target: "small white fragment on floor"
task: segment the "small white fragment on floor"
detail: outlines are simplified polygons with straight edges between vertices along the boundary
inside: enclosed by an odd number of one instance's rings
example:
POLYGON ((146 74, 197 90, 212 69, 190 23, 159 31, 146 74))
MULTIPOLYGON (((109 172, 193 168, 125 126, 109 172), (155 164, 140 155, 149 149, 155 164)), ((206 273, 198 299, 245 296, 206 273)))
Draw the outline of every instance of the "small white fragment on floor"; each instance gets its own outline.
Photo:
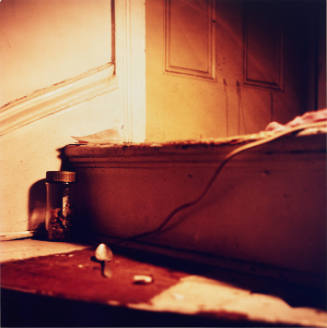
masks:
POLYGON ((175 293, 172 293, 172 296, 177 300, 183 300, 184 299, 184 295, 179 294, 175 293))
POLYGON ((149 284, 153 282, 153 280, 152 276, 148 275, 134 275, 133 278, 133 283, 136 284, 149 284))
POLYGON ((68 254, 68 257, 73 257, 75 255, 73 254, 68 254))
POLYGON ((83 268, 85 266, 82 264, 78 264, 78 268, 83 268))

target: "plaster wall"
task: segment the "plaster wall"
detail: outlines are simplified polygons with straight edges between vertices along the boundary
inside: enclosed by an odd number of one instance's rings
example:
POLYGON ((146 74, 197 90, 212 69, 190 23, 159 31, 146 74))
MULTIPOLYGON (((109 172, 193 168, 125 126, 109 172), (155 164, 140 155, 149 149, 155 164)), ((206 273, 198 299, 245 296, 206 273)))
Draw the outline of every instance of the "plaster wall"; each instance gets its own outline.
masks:
MULTIPOLYGON (((24 102, 26 97, 32 93, 32 100, 36 90, 44 89, 45 95, 51 98, 56 92, 55 85, 66 79, 72 78, 112 61, 114 72, 111 79, 108 75, 105 91, 85 98, 83 102, 73 102, 62 110, 50 113, 0 136, 0 170, 1 174, 0 197, 0 230, 1 238, 6 239, 34 229, 44 218, 44 179, 47 170, 59 170, 61 165, 58 149, 75 141, 70 136, 83 136, 109 129, 117 129, 121 139, 129 139, 142 140, 144 132, 144 78, 144 2, 137 0, 55 0, 51 1, 37 0, 5 0, 0 3, 0 60, 7 64, 1 66, 0 119, 6 114, 6 106, 1 106, 8 102, 24 102)), ((44 105, 50 105, 45 100, 44 105)), ((89 91, 85 89, 83 95, 89 91)))
POLYGON ((53 0, 49 1, 39 0, 2 0, 0 4, 0 68, 1 78, 0 107, 8 102, 31 93, 36 90, 75 76, 87 70, 111 61, 111 8, 109 0, 53 0))
POLYGON ((0 194, 1 205, 0 210, 0 230, 2 234, 9 234, 34 229, 44 218, 43 214, 44 208, 44 190, 40 181, 45 178, 46 170, 59 170, 61 164, 58 149, 74 141, 70 136, 81 136, 111 127, 119 127, 121 119, 119 90, 73 107, 68 110, 62 111, 7 134, 0 138, 0 147, 1 151, 0 162, 1 179, 0 194), (108 103, 113 104, 108 107, 108 103))

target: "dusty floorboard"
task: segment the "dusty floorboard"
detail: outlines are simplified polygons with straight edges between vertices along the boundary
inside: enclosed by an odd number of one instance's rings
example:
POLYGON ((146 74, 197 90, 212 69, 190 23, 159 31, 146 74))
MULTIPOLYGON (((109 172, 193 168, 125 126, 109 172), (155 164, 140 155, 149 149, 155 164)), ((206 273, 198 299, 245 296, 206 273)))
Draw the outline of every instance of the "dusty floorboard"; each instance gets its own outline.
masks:
POLYGON ((286 325, 297 326, 327 326, 327 312, 315 308, 290 306, 284 299, 273 295, 265 294, 238 287, 228 282, 198 275, 185 265, 186 270, 182 271, 180 262, 176 269, 171 262, 166 266, 135 260, 116 254, 112 269, 112 278, 108 279, 102 277, 100 264, 92 259, 94 252, 91 248, 70 253, 45 256, 19 261, 15 261, 2 264, 2 325, 7 326, 101 326, 106 325, 125 326, 175 326, 179 325, 206 326, 261 326, 265 325, 278 326, 286 325), (153 283, 145 285, 137 285, 133 283, 133 277, 136 273, 153 276, 153 283))

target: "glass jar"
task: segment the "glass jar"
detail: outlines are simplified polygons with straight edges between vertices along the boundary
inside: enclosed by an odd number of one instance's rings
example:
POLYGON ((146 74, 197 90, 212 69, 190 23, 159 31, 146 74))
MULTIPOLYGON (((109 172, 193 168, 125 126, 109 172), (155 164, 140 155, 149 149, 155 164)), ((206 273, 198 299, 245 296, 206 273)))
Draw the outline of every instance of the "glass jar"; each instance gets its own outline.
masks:
POLYGON ((46 176, 46 192, 47 196, 46 201, 46 207, 45 226, 47 233, 48 240, 59 241, 63 241, 70 240, 72 236, 73 218, 73 205, 72 201, 73 195, 73 187, 76 177, 76 173, 68 171, 47 171, 46 176))

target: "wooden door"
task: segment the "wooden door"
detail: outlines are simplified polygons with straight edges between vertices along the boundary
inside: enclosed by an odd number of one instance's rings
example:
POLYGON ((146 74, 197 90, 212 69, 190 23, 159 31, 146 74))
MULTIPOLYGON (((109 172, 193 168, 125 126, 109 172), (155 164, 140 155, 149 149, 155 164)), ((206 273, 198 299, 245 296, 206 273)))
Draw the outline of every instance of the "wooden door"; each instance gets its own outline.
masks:
POLYGON ((147 0, 146 5, 146 44, 147 140, 154 141, 213 138, 257 132, 263 129, 270 121, 275 120, 284 123, 290 120, 295 116, 315 107, 316 87, 316 77, 315 64, 317 56, 317 26, 315 22, 318 1, 291 1, 193 0, 147 0))

